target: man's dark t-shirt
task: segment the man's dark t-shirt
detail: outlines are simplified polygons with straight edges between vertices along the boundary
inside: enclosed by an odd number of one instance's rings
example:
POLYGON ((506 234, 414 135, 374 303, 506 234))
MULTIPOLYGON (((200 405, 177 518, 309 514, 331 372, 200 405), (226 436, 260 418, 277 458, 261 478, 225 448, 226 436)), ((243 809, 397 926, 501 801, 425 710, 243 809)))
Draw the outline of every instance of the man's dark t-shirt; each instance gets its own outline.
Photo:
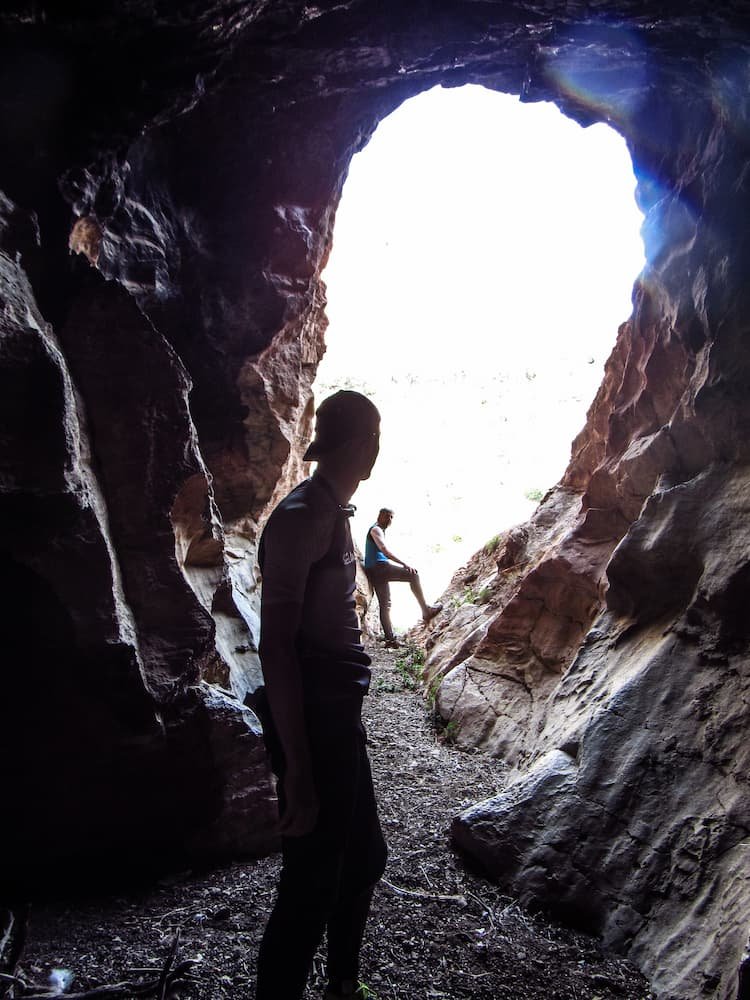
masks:
POLYGON ((297 486, 274 510, 263 533, 259 548, 264 605, 295 604, 301 607, 301 620, 296 642, 306 694, 313 696, 350 690, 366 691, 370 682, 369 658, 363 649, 355 602, 356 560, 349 524, 350 508, 341 507, 324 479, 317 474, 297 486))

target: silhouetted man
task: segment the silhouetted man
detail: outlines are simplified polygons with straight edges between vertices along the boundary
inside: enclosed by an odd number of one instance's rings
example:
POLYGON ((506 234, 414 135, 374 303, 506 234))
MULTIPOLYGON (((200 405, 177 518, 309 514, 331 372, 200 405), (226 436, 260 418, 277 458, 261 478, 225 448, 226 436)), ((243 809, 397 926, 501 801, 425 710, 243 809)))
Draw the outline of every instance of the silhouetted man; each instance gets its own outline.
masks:
POLYGON ((354 509, 348 504, 360 481, 368 478, 379 451, 379 413, 372 403, 360 393, 341 391, 326 399, 317 410, 316 435, 303 458, 318 462, 314 475, 297 486, 272 512, 258 548, 262 577, 260 653, 270 716, 266 737, 278 783, 283 862, 277 899, 265 931, 259 954, 257 1000, 300 1000, 316 949, 327 930, 329 980, 326 1000, 357 995, 358 957, 374 886, 385 869, 386 849, 378 818, 360 713, 370 680, 369 659, 361 644, 355 604, 356 560, 348 521, 354 509))
POLYGON ((428 605, 425 599, 417 570, 409 566, 388 549, 385 539, 385 531, 393 521, 394 513, 390 508, 381 508, 376 522, 369 529, 365 547, 364 568, 378 598, 380 619, 387 645, 396 647, 399 643, 394 634, 390 614, 391 601, 390 582, 408 582, 415 597, 421 608, 423 621, 428 622, 442 610, 443 604, 428 605))

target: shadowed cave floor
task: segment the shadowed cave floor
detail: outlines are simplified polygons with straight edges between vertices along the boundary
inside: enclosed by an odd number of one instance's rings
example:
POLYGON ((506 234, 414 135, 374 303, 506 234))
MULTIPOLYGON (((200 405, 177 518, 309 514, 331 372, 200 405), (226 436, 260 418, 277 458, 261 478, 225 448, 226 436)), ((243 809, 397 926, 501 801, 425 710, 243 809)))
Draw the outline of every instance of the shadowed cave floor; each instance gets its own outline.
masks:
MULTIPOLYGON (((391 850, 386 879, 377 891, 362 957, 362 976, 372 1000, 502 1000, 646 1000, 650 995, 646 982, 626 961, 603 952, 595 941, 525 911, 490 883, 467 870, 451 848, 446 834, 452 817, 461 807, 493 793, 502 784, 504 767, 484 754, 459 752, 436 734, 430 714, 400 651, 372 649, 374 678, 365 713, 382 823, 391 850)), ((199 959, 193 970, 194 981, 165 994, 175 1000, 254 997, 254 959, 260 935, 273 898, 279 863, 275 857, 200 873, 186 872, 129 895, 35 906, 21 968, 27 980, 45 984, 52 969, 70 970, 75 977, 69 989, 72 994, 99 985, 150 978, 133 969, 161 969, 179 929, 178 959, 199 959)), ((305 1000, 322 996, 324 963, 318 955, 305 1000)))

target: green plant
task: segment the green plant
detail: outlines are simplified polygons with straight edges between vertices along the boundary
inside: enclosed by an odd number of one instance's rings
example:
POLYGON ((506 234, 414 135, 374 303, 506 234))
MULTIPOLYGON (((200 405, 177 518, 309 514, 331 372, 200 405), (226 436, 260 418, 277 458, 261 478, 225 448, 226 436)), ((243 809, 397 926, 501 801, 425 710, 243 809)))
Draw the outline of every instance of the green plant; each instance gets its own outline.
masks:
POLYGON ((499 534, 495 535, 484 544, 483 551, 488 555, 492 555, 497 549, 500 543, 501 537, 499 534))
POLYGON ((413 663, 420 666, 423 666, 425 662, 425 650, 415 642, 409 642, 407 646, 408 653, 411 658, 413 663))
POLYGON ((463 592, 459 597, 455 598, 457 608, 468 604, 475 604, 477 601, 477 594, 475 590, 471 585, 466 585, 463 592))
POLYGON ((458 534, 454 534, 452 537, 452 541, 455 543, 461 543, 463 540, 462 536, 458 534))
POLYGON ((414 642, 408 642, 403 654, 396 660, 395 665, 401 677, 404 687, 409 690, 416 690, 421 682, 422 670, 425 660, 424 650, 414 642))
POLYGON ((442 741, 448 745, 455 745, 457 738, 459 729, 459 725, 457 721, 451 718, 446 724, 442 731, 442 741))
POLYGON ((437 698, 437 694, 443 679, 439 674, 432 679, 426 693, 426 700, 431 708, 435 707, 437 698))
POLYGON ((391 679, 383 677, 375 677, 372 688, 373 693, 396 693, 399 689, 396 683, 391 679))
POLYGON ((535 488, 533 488, 525 491, 524 495, 528 500, 537 502, 541 500, 544 494, 542 490, 535 488))
POLYGON ((434 720, 436 734, 439 741, 445 745, 452 746, 456 743, 459 730, 459 723, 454 719, 444 720, 440 715, 436 714, 434 720))
POLYGON ((460 595, 453 598, 456 609, 468 604, 477 605, 486 604, 491 599, 492 591, 490 586, 485 586, 478 590, 473 585, 466 585, 463 591, 460 595))
POLYGON ((416 690, 419 682, 419 677, 415 673, 410 661, 406 658, 400 658, 396 660, 395 666, 398 672, 401 677, 404 688, 411 690, 416 690))
POLYGON ((378 1000, 377 994, 362 981, 358 981, 357 987, 357 991, 355 995, 363 1000, 378 1000))

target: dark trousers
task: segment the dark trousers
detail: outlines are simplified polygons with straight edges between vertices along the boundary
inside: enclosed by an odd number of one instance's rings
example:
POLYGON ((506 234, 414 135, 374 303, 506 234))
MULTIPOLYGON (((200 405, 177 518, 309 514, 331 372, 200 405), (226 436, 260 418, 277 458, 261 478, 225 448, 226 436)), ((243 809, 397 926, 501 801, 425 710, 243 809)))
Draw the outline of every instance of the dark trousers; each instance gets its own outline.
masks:
MULTIPOLYGON (((259 952, 257 1000, 299 1000, 303 994, 315 952, 327 930, 329 981, 358 980, 358 958, 374 885, 384 872, 387 852, 378 818, 364 731, 360 717, 362 697, 357 694, 306 703, 306 717, 314 779, 320 810, 315 830, 305 836, 282 838, 283 864, 277 898, 266 928, 259 952)), ((279 777, 279 806, 284 809, 283 763, 271 737, 272 762, 279 777)))

